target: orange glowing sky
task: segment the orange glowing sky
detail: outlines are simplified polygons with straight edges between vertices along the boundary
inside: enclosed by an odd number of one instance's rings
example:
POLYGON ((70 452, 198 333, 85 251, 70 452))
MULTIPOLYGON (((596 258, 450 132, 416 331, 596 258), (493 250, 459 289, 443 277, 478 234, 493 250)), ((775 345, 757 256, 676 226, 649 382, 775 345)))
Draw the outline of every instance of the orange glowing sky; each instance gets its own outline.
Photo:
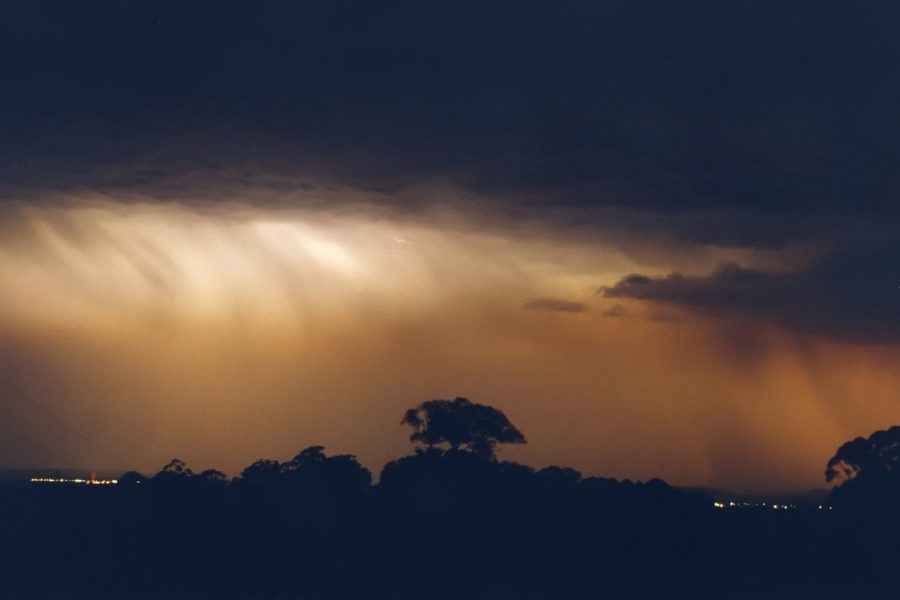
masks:
POLYGON ((589 474, 746 490, 821 488, 823 466, 841 442, 885 426, 896 413, 898 347, 829 340, 810 332, 790 331, 766 319, 728 313, 703 314, 666 302, 604 296, 602 290, 630 274, 706 274, 725 262, 777 273, 801 268, 817 255, 810 245, 763 249, 689 242, 602 226, 561 229, 553 219, 504 219, 484 208, 479 197, 444 187, 418 191, 441 200, 416 211, 393 210, 374 194, 347 188, 294 192, 289 202, 274 201, 270 188, 219 191, 215 202, 84 192, 2 204, 0 223, 0 379, 4 388, 2 453, 8 466, 81 466, 154 471, 175 455, 200 468, 219 468, 233 475, 258 457, 284 459, 307 445, 322 444, 331 452, 355 453, 372 470, 411 449, 399 421, 403 410, 427 399, 463 396, 501 408, 529 439, 525 446, 501 450, 502 457, 537 466, 562 463, 589 474))

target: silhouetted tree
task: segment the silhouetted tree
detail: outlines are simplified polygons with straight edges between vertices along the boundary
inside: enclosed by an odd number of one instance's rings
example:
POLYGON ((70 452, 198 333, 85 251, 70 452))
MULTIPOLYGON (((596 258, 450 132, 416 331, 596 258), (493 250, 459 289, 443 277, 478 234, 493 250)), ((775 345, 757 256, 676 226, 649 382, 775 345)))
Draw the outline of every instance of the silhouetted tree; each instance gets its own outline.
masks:
POLYGON ((493 459, 496 443, 526 443, 525 437, 507 418, 503 412, 492 407, 474 403, 464 397, 458 397, 452 400, 435 400, 427 401, 414 408, 407 410, 401 422, 412 427, 414 431, 410 436, 410 440, 415 443, 421 443, 430 449, 441 444, 448 444, 451 450, 464 450, 493 459))
POLYGON ((857 523, 868 522, 869 529, 900 534, 900 456, 900 426, 894 426, 886 430, 876 431, 867 438, 859 437, 842 445, 827 464, 825 475, 827 481, 842 480, 841 485, 834 488, 831 494, 831 503, 837 508, 852 514, 857 523))
POLYGON ((272 460, 261 459, 246 468, 233 482, 239 487, 259 488, 264 487, 295 493, 301 492, 307 495, 317 495, 348 492, 353 493, 361 493, 371 484, 371 473, 359 464, 355 456, 347 455, 326 456, 323 446, 312 446, 303 450, 290 460, 282 463, 272 460))
POLYGON ((840 517, 835 522, 835 536, 842 541, 839 552, 841 570, 856 574, 856 581, 865 586, 865 592, 858 595, 875 598, 896 597, 900 586, 900 572, 896 567, 900 558, 900 546, 896 543, 900 536, 900 425, 877 431, 866 438, 859 437, 842 445, 827 463, 825 477, 828 481, 843 480, 831 492, 830 501, 840 517))
POLYGON ((291 460, 281 464, 281 471, 286 480, 295 487, 301 487, 314 491, 334 493, 335 492, 361 492, 368 487, 371 481, 371 473, 359 464, 355 456, 349 455, 338 455, 329 457, 325 454, 323 446, 312 446, 303 450, 291 460))
POLYGON ((828 462, 825 474, 826 481, 831 482, 838 477, 848 481, 860 476, 869 478, 897 475, 900 464, 900 426, 894 426, 886 430, 877 431, 868 438, 859 437, 842 445, 828 462))
POLYGON ((240 486, 263 486, 275 484, 280 480, 282 472, 281 468, 281 464, 277 461, 265 459, 260 459, 255 462, 243 470, 239 476, 235 479, 235 483, 240 486))
POLYGON ((304 449, 292 459, 282 464, 282 469, 285 473, 299 470, 314 465, 324 463, 327 459, 323 446, 311 446, 304 449))
POLYGON ((187 466, 185 462, 177 458, 173 458, 168 464, 163 467, 162 472, 188 476, 193 476, 192 470, 187 466))
POLYGON ((194 476, 193 471, 187 466, 185 462, 177 458, 175 458, 163 467, 163 469, 154 476, 151 481, 158 486, 168 487, 172 486, 181 487, 188 484, 194 476))

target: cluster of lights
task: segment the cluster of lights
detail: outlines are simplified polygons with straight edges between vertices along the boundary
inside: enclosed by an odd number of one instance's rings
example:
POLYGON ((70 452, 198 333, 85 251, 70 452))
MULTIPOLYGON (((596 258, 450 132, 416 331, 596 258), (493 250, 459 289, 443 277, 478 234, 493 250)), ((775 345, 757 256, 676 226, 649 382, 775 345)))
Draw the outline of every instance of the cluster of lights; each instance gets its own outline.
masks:
MULTIPOLYGON (((765 502, 753 503, 755 502, 737 502, 733 501, 725 502, 715 501, 713 504, 714 508, 720 509, 731 508, 770 508, 774 510, 793 510, 799 507, 795 504, 775 503, 770 505, 765 502)), ((832 510, 832 506, 822 505, 818 505, 818 510, 832 510)))
POLYGON ((78 478, 64 478, 42 477, 34 477, 29 479, 31 483, 60 483, 73 484, 96 485, 114 485, 118 483, 118 480, 112 479, 100 479, 92 478, 88 479, 78 478))
MULTIPOLYGON (((768 504, 765 502, 740 502, 730 501, 726 503, 717 501, 713 503, 714 507, 719 509, 730 508, 767 508, 768 504)), ((796 508, 796 505, 775 504, 770 507, 777 510, 781 508, 785 509, 792 508, 796 508)))

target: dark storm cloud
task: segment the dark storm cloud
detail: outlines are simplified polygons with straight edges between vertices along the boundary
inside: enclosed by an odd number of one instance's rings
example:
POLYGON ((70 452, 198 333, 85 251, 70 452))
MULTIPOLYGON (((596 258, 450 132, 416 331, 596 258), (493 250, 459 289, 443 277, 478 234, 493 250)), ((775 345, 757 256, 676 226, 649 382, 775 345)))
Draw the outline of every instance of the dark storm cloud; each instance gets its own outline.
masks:
POLYGON ((900 78, 900 7, 894 2, 849 3, 834 1, 787 3, 733 2, 469 2, 435 3, 255 2, 5 3, 0 25, 5 60, 0 101, 0 170, 8 195, 39 187, 135 188, 185 185, 184 173, 198 172, 208 179, 236 172, 263 173, 289 186, 307 176, 375 189, 396 188, 431 179, 515 201, 523 211, 558 209, 574 224, 606 217, 609 207, 633 208, 645 217, 626 226, 669 230, 678 237, 706 243, 776 246, 799 238, 831 238, 849 219, 867 224, 897 213, 893 201, 900 184, 895 166, 900 158, 900 78))
POLYGON ((858 343, 900 343, 900 246, 895 245, 842 253, 821 259, 803 271, 780 274, 773 274, 726 264, 708 276, 696 277, 674 273, 664 277, 652 278, 637 274, 628 276, 603 291, 604 296, 614 298, 630 298, 676 304, 706 314, 733 314, 767 319, 788 328, 834 339, 858 343))
POLYGON ((541 310, 559 312, 577 313, 586 311, 586 305, 583 303, 554 298, 535 298, 527 301, 524 305, 524 309, 535 310, 541 310))

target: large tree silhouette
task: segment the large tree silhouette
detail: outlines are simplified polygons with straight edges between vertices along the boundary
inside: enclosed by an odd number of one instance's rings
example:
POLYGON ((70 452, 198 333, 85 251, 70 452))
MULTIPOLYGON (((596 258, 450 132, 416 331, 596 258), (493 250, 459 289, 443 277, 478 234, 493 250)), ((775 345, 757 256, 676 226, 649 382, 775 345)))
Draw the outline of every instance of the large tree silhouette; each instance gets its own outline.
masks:
POLYGON ((458 397, 452 400, 429 400, 406 412, 400 424, 410 425, 414 430, 409 439, 415 443, 422 443, 430 449, 446 444, 452 451, 463 450, 493 459, 496 443, 526 443, 525 437, 507 418, 503 412, 492 407, 471 402, 468 398, 458 397))
POLYGON ((886 430, 877 431, 868 438, 859 437, 842 445, 828 462, 825 473, 826 481, 831 482, 837 478, 847 481, 859 478, 869 479, 890 476, 900 476, 900 426, 894 426, 886 430))

